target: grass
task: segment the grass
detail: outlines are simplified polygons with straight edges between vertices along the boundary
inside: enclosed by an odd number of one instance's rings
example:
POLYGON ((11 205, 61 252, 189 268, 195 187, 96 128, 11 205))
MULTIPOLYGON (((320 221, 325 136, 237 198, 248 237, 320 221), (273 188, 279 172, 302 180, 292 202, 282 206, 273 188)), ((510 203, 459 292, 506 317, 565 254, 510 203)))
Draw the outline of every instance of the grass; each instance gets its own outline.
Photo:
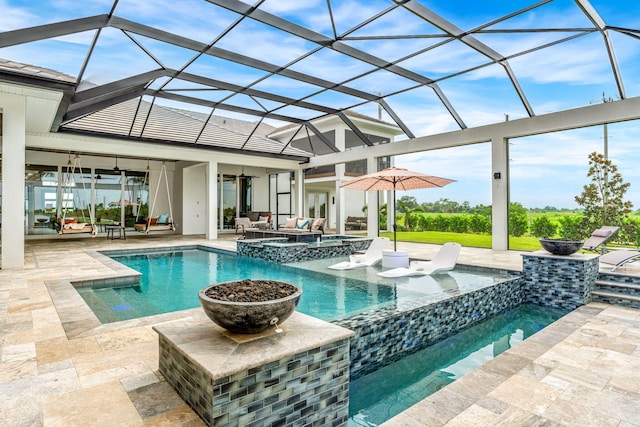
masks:
MULTIPOLYGON (((411 232, 397 231, 397 241, 420 243, 443 244, 447 242, 455 242, 459 243, 463 246, 485 248, 492 248, 492 236, 484 234, 475 234, 444 232, 427 231, 417 232, 411 232)), ((542 248, 537 238, 533 237, 509 237, 509 247, 511 250, 530 251, 535 251, 542 248)), ((380 232, 381 236, 393 239, 393 232, 380 232)))

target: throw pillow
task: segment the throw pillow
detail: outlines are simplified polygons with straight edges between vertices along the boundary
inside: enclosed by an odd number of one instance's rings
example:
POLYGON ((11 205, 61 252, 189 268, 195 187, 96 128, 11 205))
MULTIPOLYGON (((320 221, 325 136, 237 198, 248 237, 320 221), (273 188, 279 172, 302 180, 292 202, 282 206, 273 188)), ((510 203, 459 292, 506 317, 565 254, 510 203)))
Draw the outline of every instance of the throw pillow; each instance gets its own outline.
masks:
POLYGON ((309 220, 304 218, 301 219, 298 219, 296 223, 296 228, 299 229, 303 229, 309 226, 309 220))
POLYGON ((324 218, 319 218, 315 219, 311 227, 312 232, 313 231, 317 231, 321 229, 323 227, 325 220, 324 218))
POLYGON ((163 214, 158 217, 157 224, 166 224, 168 221, 168 214, 163 214))
POLYGON ((296 228, 297 222, 297 218, 288 218, 287 220, 286 218, 285 228, 296 228))

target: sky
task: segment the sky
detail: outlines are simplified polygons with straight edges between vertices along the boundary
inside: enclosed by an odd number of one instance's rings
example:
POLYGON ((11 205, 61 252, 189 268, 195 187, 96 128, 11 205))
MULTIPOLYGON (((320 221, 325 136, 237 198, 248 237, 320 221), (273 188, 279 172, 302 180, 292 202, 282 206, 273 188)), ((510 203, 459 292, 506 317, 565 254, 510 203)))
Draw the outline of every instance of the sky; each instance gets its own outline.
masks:
MULTIPOLYGON (((119 0, 114 14, 205 43, 217 40, 215 46, 281 66, 294 61, 288 68, 322 78, 344 82, 367 71, 371 67, 325 48, 306 57, 317 45, 271 29, 255 20, 236 21, 238 15, 201 0, 119 0)), ((509 64, 536 115, 602 102, 602 97, 620 98, 602 36, 596 32, 557 45, 552 42, 576 33, 559 31, 551 33, 533 32, 508 34, 494 33, 477 34, 476 38, 509 59, 509 64), (530 54, 527 50, 542 43, 549 43, 548 48, 530 54)), ((603 150, 603 130, 602 126, 514 140, 510 143, 511 200, 529 207, 577 208, 574 199, 587 183, 588 153, 603 150)), ((438 34, 438 30, 401 8, 358 28, 358 24, 396 3, 389 0, 266 0, 259 3, 262 10, 300 24, 326 36, 346 34, 357 38, 344 41, 347 45, 389 60, 397 60, 421 47, 439 43, 439 38, 418 38, 363 40, 357 36, 438 34)), ((438 80, 438 85, 469 128, 528 115, 502 65, 486 65, 487 58, 461 43, 451 42, 399 63, 405 68, 438 80), (474 70, 457 76, 458 70, 474 70)), ((572 0, 554 0, 524 13, 515 13, 534 4, 534 0, 511 0, 505 3, 493 0, 421 0, 423 5, 464 30, 473 30, 513 12, 513 17, 490 25, 487 29, 532 28, 588 28, 593 26, 572 0)), ((472 204, 490 204, 491 169, 489 143, 396 157, 395 165, 457 180, 443 189, 410 192, 421 202, 444 198, 472 204)), ((139 36, 134 41, 117 28, 105 28, 100 34, 94 54, 85 71, 84 80, 98 85, 157 68, 159 63, 179 70, 195 56, 193 52, 139 36)), ((347 84, 356 89, 388 96, 384 98, 416 137, 452 131, 460 128, 432 90, 424 87, 401 92, 414 84, 393 73, 379 71, 347 84)), ((257 81, 253 88, 339 108, 354 102, 353 97, 335 92, 316 94, 318 87, 276 76, 265 77, 265 73, 205 55, 192 62, 185 71, 199 73, 241 85, 257 81)), ((108 13, 114 2, 106 0, 85 0, 79 8, 76 0, 0 0, 0 32, 9 30, 108 13)), ((77 77, 95 32, 89 31, 53 39, 0 49, 0 57, 46 67, 77 77)), ((636 144, 640 133, 637 121, 609 125, 609 157, 632 186, 627 196, 640 209, 640 182, 636 144)), ((611 32, 611 40, 628 97, 640 96, 640 39, 611 32)), ((625 0, 590 0, 607 25, 636 29, 640 28, 640 2, 625 0)), ((230 95, 224 91, 194 91, 199 87, 183 83, 174 89, 185 89, 213 102, 230 95)), ((227 102, 256 109, 256 100, 237 95, 227 102)), ((377 103, 366 103, 353 111, 377 117, 377 103)), ((296 107, 284 107, 277 112, 308 118, 309 112, 296 107)), ((278 108, 275 102, 261 100, 264 108, 278 108)), ((251 120, 256 118, 224 112, 229 116, 251 120)), ((160 101, 179 108, 191 108, 183 104, 160 101)), ((382 119, 392 121, 386 113, 382 119)), ((276 127, 286 123, 272 122, 276 127)))

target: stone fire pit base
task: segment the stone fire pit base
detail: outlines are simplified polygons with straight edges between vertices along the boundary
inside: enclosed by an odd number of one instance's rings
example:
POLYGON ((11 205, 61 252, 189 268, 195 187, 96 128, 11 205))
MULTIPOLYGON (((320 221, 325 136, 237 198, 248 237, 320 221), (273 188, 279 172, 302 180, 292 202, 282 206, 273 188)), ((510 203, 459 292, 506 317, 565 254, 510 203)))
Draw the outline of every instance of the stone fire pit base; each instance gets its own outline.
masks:
POLYGON ((282 327, 283 333, 277 334, 272 328, 260 334, 233 334, 214 324, 203 313, 199 312, 194 318, 153 326, 158 335, 160 351, 159 364, 160 372, 186 403, 190 405, 207 425, 247 425, 253 423, 268 425, 277 421, 289 426, 301 421, 306 425, 346 425, 348 421, 349 357, 349 339, 354 332, 295 311, 282 327))

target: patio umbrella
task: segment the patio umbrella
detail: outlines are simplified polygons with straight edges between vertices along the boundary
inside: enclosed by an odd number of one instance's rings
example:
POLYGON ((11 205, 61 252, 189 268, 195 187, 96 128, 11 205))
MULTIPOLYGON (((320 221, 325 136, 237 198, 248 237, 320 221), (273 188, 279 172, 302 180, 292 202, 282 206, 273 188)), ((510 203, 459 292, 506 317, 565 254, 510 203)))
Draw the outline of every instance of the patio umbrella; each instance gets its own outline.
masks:
POLYGON ((351 180, 342 183, 339 187, 344 188, 358 189, 368 191, 393 190, 393 221, 394 243, 394 251, 396 251, 396 194, 396 190, 407 190, 444 187, 446 185, 455 181, 450 179, 426 175, 418 172, 410 171, 404 168, 388 168, 381 171, 361 176, 351 180))

